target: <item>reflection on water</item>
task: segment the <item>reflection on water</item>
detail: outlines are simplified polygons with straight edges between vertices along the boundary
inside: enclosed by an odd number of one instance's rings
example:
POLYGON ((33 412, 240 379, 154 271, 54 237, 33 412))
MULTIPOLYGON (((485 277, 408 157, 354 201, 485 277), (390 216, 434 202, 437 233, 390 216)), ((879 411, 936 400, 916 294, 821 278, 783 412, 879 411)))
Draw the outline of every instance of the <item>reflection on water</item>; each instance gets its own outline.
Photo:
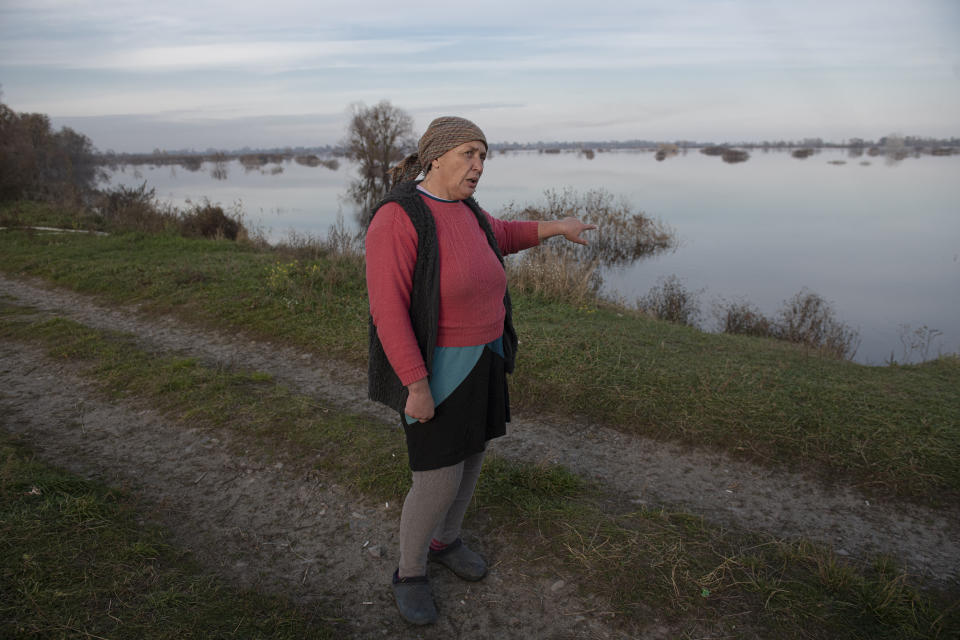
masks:
MULTIPOLYGON (((604 191, 673 229, 681 246, 633 265, 612 268, 604 275, 608 292, 632 303, 665 278, 675 274, 690 290, 702 291, 705 306, 716 300, 745 299, 772 316, 790 296, 805 288, 822 295, 836 310, 839 319, 861 333, 858 361, 880 365, 892 355, 902 360, 901 326, 928 327, 940 332, 926 349, 931 358, 939 351, 960 351, 960 219, 958 215, 960 155, 889 153, 881 149, 822 149, 801 160, 786 151, 752 149, 747 162, 722 163, 723 148, 715 156, 680 148, 675 155, 665 148, 662 160, 655 151, 597 149, 592 160, 579 151, 500 151, 488 159, 476 198, 492 214, 544 205, 546 190, 604 191)), ((180 171, 174 176, 162 167, 128 167, 113 173, 113 183, 136 187, 145 179, 161 198, 178 205, 207 198, 214 203, 241 203, 248 225, 264 228, 271 239, 281 240, 289 229, 316 234, 326 233, 340 213, 349 221, 354 210, 342 197, 355 171, 348 161, 329 168, 287 158, 277 165, 283 173, 247 171, 235 159, 204 163, 203 170, 180 171)))

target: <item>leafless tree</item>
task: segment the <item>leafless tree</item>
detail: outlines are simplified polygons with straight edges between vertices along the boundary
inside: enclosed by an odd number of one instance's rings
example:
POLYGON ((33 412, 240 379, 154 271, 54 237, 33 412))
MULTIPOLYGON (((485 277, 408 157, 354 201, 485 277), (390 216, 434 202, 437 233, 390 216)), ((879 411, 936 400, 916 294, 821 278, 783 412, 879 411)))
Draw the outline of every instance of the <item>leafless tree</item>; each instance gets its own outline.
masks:
POLYGON ((344 145, 348 156, 358 164, 359 176, 349 185, 349 196, 359 206, 363 216, 368 216, 372 208, 390 189, 388 170, 414 148, 416 144, 413 134, 413 119, 409 114, 384 99, 380 103, 369 107, 361 103, 356 103, 350 107, 351 116, 344 145))

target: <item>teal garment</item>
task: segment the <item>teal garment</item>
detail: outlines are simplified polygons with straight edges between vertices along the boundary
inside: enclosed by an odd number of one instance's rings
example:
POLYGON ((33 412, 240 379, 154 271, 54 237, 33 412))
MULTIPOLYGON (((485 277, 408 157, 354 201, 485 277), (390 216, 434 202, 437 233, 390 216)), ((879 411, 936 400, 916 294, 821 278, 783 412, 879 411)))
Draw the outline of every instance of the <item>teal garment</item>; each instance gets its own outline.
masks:
MULTIPOLYGON (((503 359, 504 355, 502 336, 491 342, 483 345, 460 347, 435 347, 432 366, 433 370, 430 376, 429 385, 435 406, 440 405, 467 377, 480 359, 484 348, 489 348, 503 359)), ((416 418, 405 415, 406 424, 412 424, 418 422, 416 418)))

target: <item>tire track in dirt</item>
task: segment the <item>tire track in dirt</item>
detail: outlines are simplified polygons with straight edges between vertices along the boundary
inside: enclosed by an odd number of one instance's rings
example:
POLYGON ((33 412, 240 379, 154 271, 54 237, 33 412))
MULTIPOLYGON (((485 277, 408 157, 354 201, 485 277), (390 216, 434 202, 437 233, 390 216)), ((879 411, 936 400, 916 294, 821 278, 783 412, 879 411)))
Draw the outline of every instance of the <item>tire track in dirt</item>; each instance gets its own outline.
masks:
MULTIPOLYGON (((879 552, 895 557, 913 574, 954 586, 960 582, 960 508, 953 506, 935 510, 901 501, 877 503, 850 486, 831 485, 804 475, 745 463, 720 453, 688 450, 666 443, 628 436, 598 424, 549 416, 515 415, 506 437, 492 442, 491 450, 510 458, 561 463, 582 476, 598 480, 640 504, 680 509, 730 527, 766 532, 781 538, 803 537, 832 545, 839 555, 864 558, 879 552)), ((134 333, 146 348, 176 350, 207 361, 267 372, 301 392, 313 394, 351 411, 362 411, 391 423, 395 415, 366 400, 365 373, 357 368, 304 351, 197 328, 170 317, 147 317, 134 307, 109 308, 87 296, 0 274, 0 292, 10 296, 16 303, 55 313, 90 326, 134 333)))

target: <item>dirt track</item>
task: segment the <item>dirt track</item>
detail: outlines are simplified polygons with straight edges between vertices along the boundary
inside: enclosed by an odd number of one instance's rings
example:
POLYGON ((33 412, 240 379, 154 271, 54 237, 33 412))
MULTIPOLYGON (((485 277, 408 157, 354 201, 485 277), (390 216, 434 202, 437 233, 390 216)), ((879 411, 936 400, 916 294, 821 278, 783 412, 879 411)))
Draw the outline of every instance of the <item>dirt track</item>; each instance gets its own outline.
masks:
MULTIPOLYGON (((105 404, 66 364, 53 362, 33 347, 0 342, 0 428, 26 435, 39 454, 75 471, 131 486, 150 500, 181 546, 194 550, 203 562, 236 580, 289 594, 302 602, 319 602, 345 621, 340 628, 358 637, 618 637, 594 603, 580 601, 565 575, 523 576, 523 567, 511 565, 509 551, 489 541, 476 543, 496 566, 480 585, 468 585, 434 570, 442 621, 429 631, 415 631, 399 623, 386 580, 396 561, 395 533, 400 505, 369 505, 338 486, 325 486, 308 472, 273 467, 230 452, 227 434, 216 438, 166 423, 162 417, 133 403, 105 404)), ((560 419, 517 415, 507 437, 495 442, 492 449, 507 457, 558 462, 587 477, 596 478, 639 503, 676 507, 716 522, 786 537, 800 536, 833 544, 838 553, 865 557, 877 551, 897 557, 912 572, 955 586, 960 579, 960 509, 934 511, 907 504, 877 504, 848 486, 827 486, 813 479, 744 464, 713 453, 690 451, 618 433, 601 426, 560 419)), ((87 297, 0 274, 0 293, 13 303, 96 327, 131 332, 149 349, 177 351, 207 361, 267 372, 290 386, 354 411, 357 407, 388 422, 392 415, 365 401, 364 372, 308 353, 201 330, 170 318, 145 317, 134 308, 108 308, 87 297)), ((648 637, 673 635, 652 619, 648 637)))

